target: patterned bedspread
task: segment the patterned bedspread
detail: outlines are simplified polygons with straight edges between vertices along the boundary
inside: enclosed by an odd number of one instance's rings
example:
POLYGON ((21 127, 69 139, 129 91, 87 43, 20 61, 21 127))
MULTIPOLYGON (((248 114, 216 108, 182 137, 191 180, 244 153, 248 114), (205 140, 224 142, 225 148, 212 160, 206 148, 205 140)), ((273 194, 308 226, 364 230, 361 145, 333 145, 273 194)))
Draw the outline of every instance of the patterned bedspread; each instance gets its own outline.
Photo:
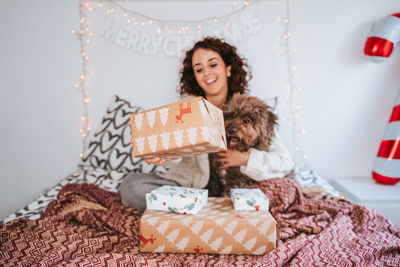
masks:
POLYGON ((316 197, 314 193, 304 192, 299 183, 292 179, 272 179, 258 184, 270 199, 271 212, 278 223, 278 242, 276 250, 262 256, 239 255, 189 254, 157 253, 139 253, 139 213, 133 209, 122 205, 118 194, 103 189, 93 184, 68 184, 62 187, 57 199, 50 204, 40 218, 33 220, 21 218, 6 223, 0 227, 0 266, 126 266, 201 266, 383 266, 400 266, 400 229, 389 219, 375 210, 353 204, 342 199, 327 197, 316 197))
MULTIPOLYGON (((80 166, 77 171, 64 178, 44 194, 40 195, 37 199, 10 215, 0 221, 0 225, 12 220, 24 217, 31 219, 36 219, 40 217, 51 202, 57 199, 57 196, 61 189, 67 184, 78 184, 87 183, 94 184, 102 188, 112 192, 116 192, 124 177, 131 171, 148 173, 160 172, 160 166, 156 169, 152 166, 144 163, 144 160, 138 160, 139 162, 135 170, 124 170, 122 171, 90 166, 80 166)), ((319 193, 326 196, 339 196, 343 197, 343 195, 334 188, 323 178, 308 168, 296 168, 294 178, 305 188, 319 193)))

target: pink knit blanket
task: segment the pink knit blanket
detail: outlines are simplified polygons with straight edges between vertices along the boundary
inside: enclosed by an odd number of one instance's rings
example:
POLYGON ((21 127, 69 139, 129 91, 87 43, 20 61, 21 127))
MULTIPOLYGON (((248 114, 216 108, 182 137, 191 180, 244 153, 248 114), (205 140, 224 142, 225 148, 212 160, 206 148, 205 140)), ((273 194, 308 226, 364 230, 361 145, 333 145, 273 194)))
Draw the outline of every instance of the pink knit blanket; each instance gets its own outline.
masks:
POLYGON ((374 210, 339 199, 329 199, 313 193, 305 193, 296 181, 289 179, 271 179, 257 185, 270 199, 270 210, 278 224, 279 240, 276 249, 263 256, 240 255, 190 254, 156 253, 139 253, 139 221, 141 214, 133 209, 122 205, 118 194, 106 191, 92 184, 70 184, 65 186, 58 195, 58 199, 51 203, 41 218, 34 220, 23 218, 12 221, 0 226, 0 266, 318 266, 400 266, 400 229, 388 218, 374 210))

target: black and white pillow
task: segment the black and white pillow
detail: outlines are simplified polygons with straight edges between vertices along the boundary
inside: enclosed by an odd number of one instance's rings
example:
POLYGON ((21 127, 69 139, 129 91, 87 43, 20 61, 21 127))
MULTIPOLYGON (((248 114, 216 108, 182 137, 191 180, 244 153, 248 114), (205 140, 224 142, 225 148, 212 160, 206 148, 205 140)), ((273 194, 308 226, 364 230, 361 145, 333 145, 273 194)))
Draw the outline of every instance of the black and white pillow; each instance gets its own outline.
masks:
POLYGON ((337 190, 324 178, 315 172, 314 170, 307 166, 303 165, 297 165, 297 163, 294 169, 294 176, 293 178, 299 182, 301 186, 305 187, 314 188, 318 188, 322 190, 322 195, 323 195, 342 198, 345 196, 337 190))
POLYGON ((159 167, 145 163, 143 159, 134 157, 132 149, 131 139, 130 114, 144 110, 136 106, 132 106, 128 101, 123 99, 116 95, 114 95, 110 104, 107 109, 106 113, 103 117, 99 130, 94 133, 86 145, 85 153, 79 166, 89 166, 109 170, 113 170, 121 172, 133 172, 148 173, 164 171, 164 167, 159 167))

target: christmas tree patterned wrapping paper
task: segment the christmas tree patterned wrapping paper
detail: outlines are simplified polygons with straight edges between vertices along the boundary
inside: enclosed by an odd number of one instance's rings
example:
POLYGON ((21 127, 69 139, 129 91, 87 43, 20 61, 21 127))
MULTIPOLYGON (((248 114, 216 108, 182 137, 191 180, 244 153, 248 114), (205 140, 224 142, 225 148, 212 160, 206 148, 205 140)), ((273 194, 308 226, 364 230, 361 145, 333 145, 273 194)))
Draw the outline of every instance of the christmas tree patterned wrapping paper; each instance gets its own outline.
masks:
POLYGON ((222 110, 213 105, 202 97, 197 97, 187 100, 178 102, 137 113, 131 115, 131 127, 134 156, 145 158, 159 156, 166 158, 174 158, 185 155, 189 155, 222 151, 226 151, 226 140, 224 122, 222 110))
POLYGON ((189 188, 185 187, 171 186, 164 185, 151 191, 146 194, 146 203, 147 209, 167 211, 178 213, 189 214, 195 214, 199 212, 203 207, 207 205, 208 194, 208 190, 204 189, 189 188))
POLYGON ((201 253, 228 254, 245 254, 262 255, 272 250, 276 247, 276 222, 272 216, 268 211, 237 211, 233 209, 232 201, 228 198, 209 198, 207 206, 198 213, 194 215, 187 215, 147 209, 141 218, 140 223, 140 252, 147 252, 201 253))
POLYGON ((268 211, 269 207, 269 199, 260 189, 256 188, 252 189, 242 188, 234 188, 230 190, 230 196, 234 206, 234 210, 254 210, 258 211, 261 210, 268 211))

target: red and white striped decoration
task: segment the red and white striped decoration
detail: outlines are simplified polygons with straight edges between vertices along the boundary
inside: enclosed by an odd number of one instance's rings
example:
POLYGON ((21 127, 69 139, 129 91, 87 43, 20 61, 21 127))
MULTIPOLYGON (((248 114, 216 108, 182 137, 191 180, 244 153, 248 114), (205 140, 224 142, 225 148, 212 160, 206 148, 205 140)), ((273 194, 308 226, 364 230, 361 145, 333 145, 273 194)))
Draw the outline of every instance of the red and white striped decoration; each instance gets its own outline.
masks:
POLYGON ((392 52, 394 47, 400 40, 400 13, 396 13, 386 17, 379 21, 373 28, 370 35, 367 40, 364 47, 364 54, 367 55, 370 60, 375 61, 382 61, 390 56, 392 52))
MULTIPOLYGON (((372 176, 377 182, 387 184, 395 184, 400 181, 400 93, 395 103, 395 104, 377 154, 377 157, 374 162, 372 170, 372 176)), ((400 12, 386 17, 376 24, 366 42, 364 49, 364 54, 368 56, 368 58, 374 61, 382 61, 390 56, 395 46, 400 40, 400 12)))
POLYGON ((399 94, 387 126, 384 136, 377 154, 377 157, 374 162, 372 173, 373 178, 378 182, 388 184, 395 184, 400 181, 400 94, 399 94))

